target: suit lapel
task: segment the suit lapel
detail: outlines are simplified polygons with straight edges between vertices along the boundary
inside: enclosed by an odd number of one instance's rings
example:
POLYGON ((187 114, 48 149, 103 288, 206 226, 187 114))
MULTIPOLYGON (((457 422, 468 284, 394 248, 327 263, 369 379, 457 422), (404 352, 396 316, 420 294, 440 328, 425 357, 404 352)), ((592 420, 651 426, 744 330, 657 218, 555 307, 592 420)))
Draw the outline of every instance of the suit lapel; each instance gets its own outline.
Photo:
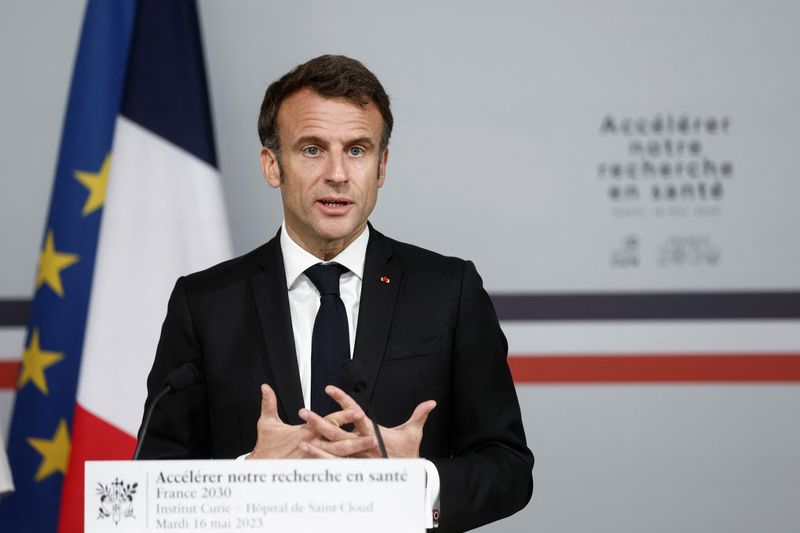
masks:
POLYGON ((387 239, 370 226, 370 238, 366 255, 361 294, 358 324, 353 359, 361 364, 367 383, 367 397, 372 398, 375 383, 382 363, 394 313, 402 272, 397 262, 392 262, 392 249, 387 239))
POLYGON ((259 263, 263 271, 252 277, 252 290, 266 347, 268 361, 274 377, 274 388, 278 398, 280 414, 288 424, 299 424, 303 421, 297 416, 297 412, 303 405, 302 393, 291 321, 283 260, 278 236, 267 244, 264 254, 259 263))

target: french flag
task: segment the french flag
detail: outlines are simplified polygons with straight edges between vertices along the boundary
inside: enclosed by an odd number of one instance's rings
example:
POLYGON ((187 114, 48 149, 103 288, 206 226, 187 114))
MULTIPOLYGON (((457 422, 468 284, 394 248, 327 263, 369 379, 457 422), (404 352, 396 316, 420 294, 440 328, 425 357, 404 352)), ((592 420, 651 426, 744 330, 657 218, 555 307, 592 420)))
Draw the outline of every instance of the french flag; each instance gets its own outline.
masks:
POLYGON ((88 315, 73 427, 73 446, 62 496, 59 532, 83 531, 83 464, 86 460, 131 458, 146 396, 145 386, 171 289, 178 276, 207 267, 231 257, 230 239, 218 171, 197 13, 194 0, 138 0, 119 115, 116 120, 111 165, 88 315))
POLYGON ((231 257, 231 248, 214 143, 197 10, 194 0, 90 0, 87 4, 82 35, 74 71, 49 218, 43 242, 43 263, 31 312, 27 349, 31 361, 46 361, 36 368, 35 379, 21 378, 10 435, 9 453, 17 491, 0 503, 0 522, 3 530, 83 532, 84 461, 132 458, 146 394, 146 378, 153 360, 169 295, 178 276, 210 266, 231 257))

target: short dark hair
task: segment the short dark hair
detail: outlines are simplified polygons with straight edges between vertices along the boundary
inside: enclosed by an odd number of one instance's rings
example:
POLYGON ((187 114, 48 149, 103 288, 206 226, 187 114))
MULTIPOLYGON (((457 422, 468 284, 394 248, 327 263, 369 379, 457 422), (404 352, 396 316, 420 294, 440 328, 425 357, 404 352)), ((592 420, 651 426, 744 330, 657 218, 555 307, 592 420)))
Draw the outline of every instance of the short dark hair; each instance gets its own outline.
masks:
POLYGON ((262 102, 258 122, 258 133, 262 145, 278 153, 280 148, 279 144, 277 119, 280 106, 284 99, 304 88, 309 88, 321 96, 329 98, 344 98, 356 105, 363 107, 372 102, 376 105, 383 119, 383 128, 380 146, 382 152, 388 145, 393 125, 389 98, 377 77, 360 62, 342 55, 322 55, 296 67, 268 87, 262 102))

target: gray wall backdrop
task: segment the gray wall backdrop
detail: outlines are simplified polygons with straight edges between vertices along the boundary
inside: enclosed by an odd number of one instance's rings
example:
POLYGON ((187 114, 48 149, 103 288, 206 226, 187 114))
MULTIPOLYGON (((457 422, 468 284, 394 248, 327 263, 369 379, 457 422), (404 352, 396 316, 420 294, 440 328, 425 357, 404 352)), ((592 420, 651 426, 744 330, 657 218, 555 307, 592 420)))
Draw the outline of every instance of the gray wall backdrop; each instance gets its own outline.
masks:
MULTIPOLYGON (((395 238, 475 260, 490 292, 799 289, 800 246, 797 211, 800 126, 799 32, 800 6, 790 1, 653 0, 458 2, 199 1, 219 157, 235 252, 246 252, 272 235, 281 221, 280 196, 264 184, 258 166, 257 112, 266 84, 295 65, 320 53, 343 53, 360 59, 377 73, 392 97, 396 121, 387 180, 372 223, 395 238), (600 161, 626 159, 625 142, 599 134, 602 117, 652 117, 659 112, 733 117, 734 127, 728 135, 701 136, 706 156, 715 161, 733 159, 737 171, 713 215, 623 216, 613 210, 595 169, 600 161), (654 258, 660 245, 689 236, 722 251, 723 261, 712 268, 659 268, 654 258), (609 255, 631 233, 642 241, 640 268, 626 271, 609 265, 609 255)), ((800 430, 795 417, 800 396, 797 385, 521 386, 519 390, 528 435, 537 458, 535 499, 522 513, 486 531, 721 532, 794 532, 800 520, 800 430)), ((83 0, 10 0, 0 4, 0 178, 0 298, 30 298, 84 4, 83 0)), ((696 348, 758 351, 778 337, 774 350, 800 350, 797 320, 785 320, 768 325, 716 323, 698 332, 678 321, 667 326, 697 335, 696 348), (749 338, 730 336, 730 331, 746 331, 749 338)), ((540 327, 510 324, 512 348, 526 354, 574 343, 576 333, 570 324, 540 327), (537 345, 540 334, 553 344, 537 345)), ((600 350, 614 351, 617 337, 635 338, 628 350, 659 349, 659 330, 631 324, 606 324, 600 350)), ((1 392, 0 416, 6 429, 12 393, 1 392)), ((3 337, 22 344, 19 332, 3 337)))

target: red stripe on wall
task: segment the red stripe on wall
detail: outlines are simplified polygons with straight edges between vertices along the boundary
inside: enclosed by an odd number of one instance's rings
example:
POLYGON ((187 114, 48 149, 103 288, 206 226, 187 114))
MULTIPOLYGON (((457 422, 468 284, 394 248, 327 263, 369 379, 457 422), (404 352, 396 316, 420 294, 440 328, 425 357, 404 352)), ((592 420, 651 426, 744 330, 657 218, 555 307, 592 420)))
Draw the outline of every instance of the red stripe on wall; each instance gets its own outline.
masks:
POLYGON ((711 383, 738 382, 800 382, 800 353, 764 354, 682 354, 570 355, 548 356, 544 355, 510 356, 508 360, 515 383, 522 384, 555 383, 711 383))
MULTIPOLYGON (((535 355, 511 355, 508 359, 515 383, 522 384, 551 383, 647 383, 670 382, 800 382, 800 353, 764 354, 692 354, 656 355, 648 354, 626 355, 561 355, 557 356, 535 355)), ((0 389, 15 389, 18 377, 19 361, 0 361, 0 389)))
POLYGON ((20 365, 19 361, 0 361, 0 390, 5 389, 12 389, 16 388, 18 378, 19 366, 20 365))

